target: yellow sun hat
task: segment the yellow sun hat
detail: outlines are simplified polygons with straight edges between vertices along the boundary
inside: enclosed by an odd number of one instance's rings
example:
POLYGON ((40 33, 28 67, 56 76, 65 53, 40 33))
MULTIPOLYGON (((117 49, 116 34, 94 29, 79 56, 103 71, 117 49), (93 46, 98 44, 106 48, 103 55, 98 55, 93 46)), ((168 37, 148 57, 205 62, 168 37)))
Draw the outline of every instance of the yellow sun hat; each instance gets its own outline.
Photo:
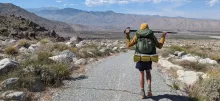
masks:
POLYGON ((148 30, 148 24, 146 23, 142 23, 140 26, 140 30, 146 29, 147 28, 148 30))

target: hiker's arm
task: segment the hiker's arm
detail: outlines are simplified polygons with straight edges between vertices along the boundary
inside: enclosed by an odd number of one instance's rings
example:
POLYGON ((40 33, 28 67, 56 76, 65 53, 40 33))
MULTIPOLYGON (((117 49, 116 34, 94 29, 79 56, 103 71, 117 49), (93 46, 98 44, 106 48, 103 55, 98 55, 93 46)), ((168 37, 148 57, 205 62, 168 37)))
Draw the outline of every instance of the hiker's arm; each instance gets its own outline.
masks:
POLYGON ((126 48, 129 48, 136 44, 137 39, 136 36, 136 34, 131 41, 130 36, 129 34, 126 34, 126 48))
POLYGON ((162 48, 165 41, 165 39, 166 33, 163 33, 161 37, 159 43, 156 37, 155 38, 156 43, 156 47, 160 49, 162 48))

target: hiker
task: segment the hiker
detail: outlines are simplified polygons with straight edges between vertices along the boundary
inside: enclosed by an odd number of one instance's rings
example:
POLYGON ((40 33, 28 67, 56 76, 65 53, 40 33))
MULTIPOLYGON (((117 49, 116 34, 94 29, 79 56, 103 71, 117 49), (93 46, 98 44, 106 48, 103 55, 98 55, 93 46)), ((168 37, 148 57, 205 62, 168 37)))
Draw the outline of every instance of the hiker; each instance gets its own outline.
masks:
POLYGON ((140 94, 142 99, 146 97, 145 93, 144 84, 144 70, 146 73, 146 77, 148 85, 148 89, 147 96, 150 97, 152 96, 151 85, 151 75, 150 71, 152 68, 152 61, 154 62, 158 62, 158 56, 156 53, 156 47, 160 49, 161 49, 164 43, 167 33, 165 32, 163 32, 159 43, 153 32, 149 28, 147 23, 143 23, 140 27, 140 30, 138 30, 132 40, 130 38, 130 27, 126 28, 124 32, 126 36, 126 47, 129 48, 135 45, 135 53, 133 58, 136 63, 136 67, 140 72, 140 84, 141 92, 140 94))

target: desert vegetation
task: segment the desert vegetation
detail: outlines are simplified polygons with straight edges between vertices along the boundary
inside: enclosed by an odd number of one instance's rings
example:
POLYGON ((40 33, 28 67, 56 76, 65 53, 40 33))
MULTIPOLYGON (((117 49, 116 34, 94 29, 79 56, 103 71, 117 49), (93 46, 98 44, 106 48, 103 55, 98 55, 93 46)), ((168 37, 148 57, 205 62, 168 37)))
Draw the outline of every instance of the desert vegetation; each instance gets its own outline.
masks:
POLYGON ((9 100, 31 100, 33 95, 37 92, 41 92, 47 90, 47 88, 54 88, 62 86, 62 81, 69 78, 71 74, 79 69, 82 69, 84 65, 94 62, 104 57, 112 55, 117 53, 126 51, 125 46, 123 41, 115 40, 82 40, 78 37, 73 37, 68 40, 62 42, 58 42, 52 38, 40 38, 39 36, 39 40, 33 39, 32 40, 28 39, 16 39, 10 38, 0 41, 1 48, 4 48, 0 58, 0 62, 1 66, 0 71, 0 78, 1 86, 0 84, 1 99, 9 100), (15 98, 7 97, 7 94, 18 94, 16 99, 15 98))
POLYGON ((219 56, 220 56, 219 52, 220 48, 219 44, 219 40, 206 39, 206 40, 202 39, 194 40, 189 40, 185 39, 175 40, 169 39, 171 40, 168 40, 166 45, 163 47, 166 47, 158 52, 162 55, 160 62, 159 60, 159 64, 163 66, 167 74, 168 73, 173 79, 174 83, 170 85, 175 89, 179 89, 184 92, 190 97, 190 101, 216 101, 220 100, 219 93, 220 95, 219 88, 220 84, 219 81, 220 73, 219 56))

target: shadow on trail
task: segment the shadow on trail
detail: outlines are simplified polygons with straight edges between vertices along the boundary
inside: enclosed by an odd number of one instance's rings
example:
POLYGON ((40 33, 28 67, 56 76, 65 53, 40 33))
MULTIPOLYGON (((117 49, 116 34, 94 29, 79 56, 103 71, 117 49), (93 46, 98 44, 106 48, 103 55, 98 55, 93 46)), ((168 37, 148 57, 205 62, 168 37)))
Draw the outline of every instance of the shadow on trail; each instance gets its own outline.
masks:
POLYGON ((153 96, 149 98, 144 98, 147 99, 151 99, 155 101, 159 101, 163 99, 169 99, 173 101, 188 101, 189 97, 185 96, 173 95, 169 94, 165 94, 163 95, 153 96))
POLYGON ((66 80, 73 81, 81 80, 86 79, 88 79, 88 76, 84 75, 81 75, 77 77, 72 77, 66 78, 66 80))

